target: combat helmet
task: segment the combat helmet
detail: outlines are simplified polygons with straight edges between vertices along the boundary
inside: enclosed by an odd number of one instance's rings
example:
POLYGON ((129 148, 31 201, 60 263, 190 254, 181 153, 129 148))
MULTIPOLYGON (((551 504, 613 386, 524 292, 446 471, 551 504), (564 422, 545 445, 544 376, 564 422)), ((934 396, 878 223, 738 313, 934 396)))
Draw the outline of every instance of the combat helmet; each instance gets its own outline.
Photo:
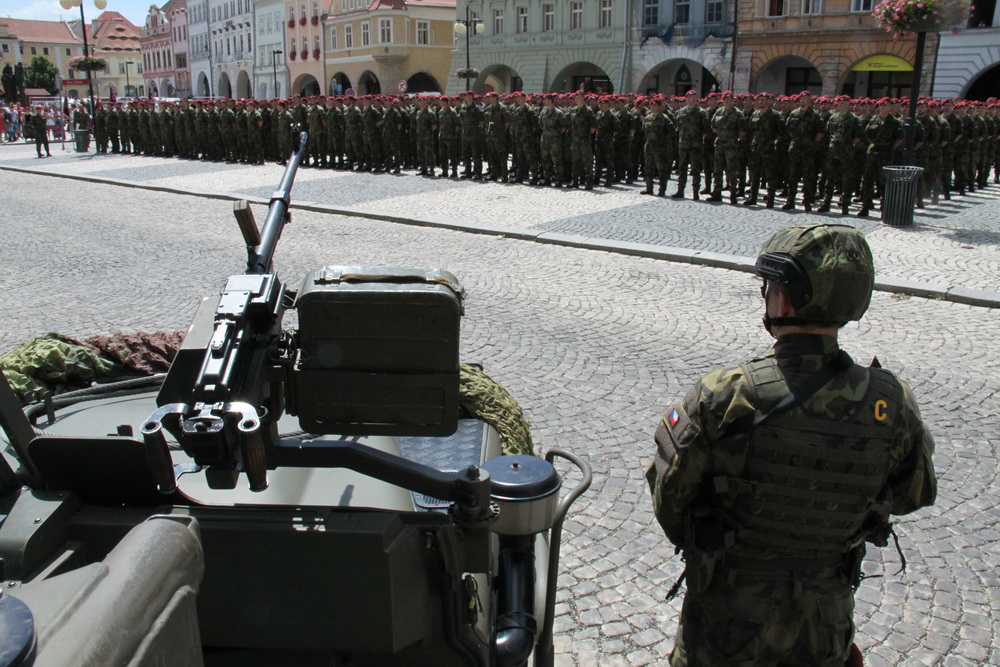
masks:
POLYGON ((795 321, 780 321, 772 317, 770 324, 797 324, 810 323, 839 324, 860 320, 869 306, 874 285, 874 268, 871 250, 862 233, 851 226, 838 224, 818 224, 790 227, 775 233, 763 246, 755 267, 755 273, 767 280, 779 283, 786 289, 796 313, 796 318, 781 318, 795 321))

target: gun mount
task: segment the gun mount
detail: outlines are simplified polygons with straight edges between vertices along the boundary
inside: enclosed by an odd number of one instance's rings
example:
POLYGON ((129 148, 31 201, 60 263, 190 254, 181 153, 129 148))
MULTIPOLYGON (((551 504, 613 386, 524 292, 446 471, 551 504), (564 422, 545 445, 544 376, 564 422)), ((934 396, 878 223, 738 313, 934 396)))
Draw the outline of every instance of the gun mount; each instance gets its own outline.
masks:
POLYGON ((0 373, 0 419, 9 449, 0 461, 0 560, 2 571, 0 662, 13 665, 121 664, 246 665, 469 665, 507 667, 553 663, 553 614, 561 528, 572 503, 592 482, 586 461, 555 447, 542 458, 503 454, 497 431, 482 419, 464 412, 460 398, 459 332, 465 293, 456 276, 442 270, 327 265, 311 272, 292 291, 274 272, 276 246, 289 217, 290 193, 307 138, 303 132, 259 230, 245 202, 234 210, 247 247, 247 267, 199 305, 182 346, 158 390, 113 385, 70 395, 43 411, 21 407, 0 373), (564 497, 555 459, 568 461, 581 471, 580 480, 564 497), (290 309, 298 315, 298 330, 283 330, 283 315, 290 309))

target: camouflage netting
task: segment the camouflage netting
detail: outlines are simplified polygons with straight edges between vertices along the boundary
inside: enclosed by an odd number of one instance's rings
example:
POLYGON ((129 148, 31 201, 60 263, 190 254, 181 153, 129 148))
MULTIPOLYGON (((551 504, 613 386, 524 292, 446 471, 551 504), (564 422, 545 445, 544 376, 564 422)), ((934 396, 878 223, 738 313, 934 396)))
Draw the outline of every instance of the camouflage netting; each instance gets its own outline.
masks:
POLYGON ((471 415, 489 423, 500 435, 503 454, 516 454, 535 455, 528 422, 520 406, 506 388, 479 369, 466 364, 460 364, 460 401, 462 408, 471 415))
POLYGON ((183 338, 184 332, 171 332, 125 334, 119 333, 112 336, 96 336, 81 341, 56 333, 51 333, 26 341, 0 357, 0 367, 15 393, 23 400, 34 392, 49 391, 56 394, 86 387, 96 380, 123 376, 148 375, 166 371, 183 338))

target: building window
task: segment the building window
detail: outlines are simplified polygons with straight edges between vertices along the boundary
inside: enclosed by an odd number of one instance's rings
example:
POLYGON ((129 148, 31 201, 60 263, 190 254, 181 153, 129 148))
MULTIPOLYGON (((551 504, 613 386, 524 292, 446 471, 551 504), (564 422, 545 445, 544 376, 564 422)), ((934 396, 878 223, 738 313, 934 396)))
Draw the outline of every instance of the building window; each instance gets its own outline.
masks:
POLYGON ((493 14, 493 34, 499 34, 503 33, 504 25, 504 20, 503 9, 494 9, 493 14))
POLYGON ((392 18, 379 18, 379 42, 382 44, 388 44, 392 43, 392 18))
POLYGON ((723 21, 723 4, 722 0, 708 0, 706 7, 706 23, 719 23, 723 21))
POLYGON ((766 0, 767 4, 767 16, 777 17, 778 16, 784 16, 785 12, 785 7, 784 0, 766 0))
POLYGON ((599 28, 610 28, 612 25, 612 0, 601 0, 599 23, 599 28))
POLYGON ((430 44, 430 38, 429 34, 430 30, 430 26, 429 21, 423 20, 418 20, 416 23, 416 43, 419 45, 426 45, 430 44))
POLYGON ((353 29, 351 25, 344 26, 345 48, 349 49, 353 48, 353 29))
POLYGON ((2 45, 2 53, 9 53, 9 45, 5 43, 3 44, 2 45))
POLYGON ((33 46, 29 49, 31 50, 31 55, 37 55, 37 48, 33 46))
POLYGON ((290 44, 290 52, 294 54, 295 52, 296 54, 296 39, 292 37, 290 44))
POLYGON ((542 4, 542 30, 547 32, 555 30, 555 17, 554 4, 542 4))
POLYGON ((675 23, 683 25, 690 23, 690 0, 676 0, 675 2, 674 19, 675 23))
POLYGON ((337 28, 332 26, 330 33, 330 39, 331 49, 335 51, 338 47, 337 42, 337 28))
POLYGON ((852 0, 851 12, 872 12, 872 0, 852 0))
POLYGON ((790 67, 786 69, 786 80, 785 95, 796 94, 805 90, 809 90, 812 94, 819 94, 822 89, 822 81, 818 71, 812 67, 806 67, 798 68, 790 67))
POLYGON ((525 6, 518 6, 516 9, 516 18, 515 29, 517 33, 526 33, 528 30, 528 8, 525 6))
POLYGON ((816 15, 821 13, 822 0, 802 0, 802 4, 801 15, 816 15))
POLYGON ((583 28, 583 2, 581 1, 570 2, 570 30, 577 30, 583 28))
POLYGON ((643 26, 654 26, 659 25, 659 0, 643 0, 643 26))
POLYGON ((361 47, 370 46, 370 23, 366 21, 361 24, 361 47))

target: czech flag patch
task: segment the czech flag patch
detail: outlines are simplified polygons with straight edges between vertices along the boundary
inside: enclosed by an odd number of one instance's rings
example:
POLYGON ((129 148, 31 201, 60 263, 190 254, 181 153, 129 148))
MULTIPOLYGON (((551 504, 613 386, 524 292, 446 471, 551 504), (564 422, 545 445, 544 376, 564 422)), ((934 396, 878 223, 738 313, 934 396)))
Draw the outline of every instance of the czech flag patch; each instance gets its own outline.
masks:
POLYGON ((673 409, 668 416, 668 422, 671 428, 675 426, 679 420, 679 415, 676 409, 673 409))

